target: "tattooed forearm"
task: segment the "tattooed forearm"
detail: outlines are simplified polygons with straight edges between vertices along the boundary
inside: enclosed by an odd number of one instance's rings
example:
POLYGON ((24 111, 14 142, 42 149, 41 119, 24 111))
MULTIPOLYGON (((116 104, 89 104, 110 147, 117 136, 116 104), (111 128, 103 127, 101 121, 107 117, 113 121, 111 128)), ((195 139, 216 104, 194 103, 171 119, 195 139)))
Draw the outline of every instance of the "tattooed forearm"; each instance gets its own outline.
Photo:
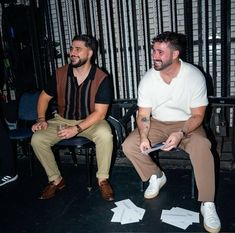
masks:
POLYGON ((146 117, 143 117, 140 119, 142 124, 143 124, 143 129, 148 130, 149 130, 150 124, 150 118, 146 117))
POLYGON ((151 108, 139 108, 139 110, 137 116, 137 125, 141 139, 145 139, 148 138, 148 134, 150 129, 151 121, 151 108))
POLYGON ((138 120, 137 118, 137 121, 139 132, 141 138, 145 138, 149 135, 148 134, 150 127, 150 117, 144 116, 140 116, 138 120))
POLYGON ((142 122, 144 123, 149 122, 149 118, 145 117, 142 117, 141 119, 141 123, 142 122))

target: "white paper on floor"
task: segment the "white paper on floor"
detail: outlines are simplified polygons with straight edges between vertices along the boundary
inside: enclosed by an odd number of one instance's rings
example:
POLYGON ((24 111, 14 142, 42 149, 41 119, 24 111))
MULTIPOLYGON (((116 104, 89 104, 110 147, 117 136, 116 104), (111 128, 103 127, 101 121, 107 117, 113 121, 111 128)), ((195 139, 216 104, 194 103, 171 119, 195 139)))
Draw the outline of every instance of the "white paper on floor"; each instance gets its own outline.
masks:
POLYGON ((110 210, 114 212, 111 222, 119 222, 122 224, 126 224, 130 223, 139 222, 143 218, 145 211, 146 210, 137 206, 129 199, 127 199, 120 201, 114 203, 118 206, 110 210))
POLYGON ((193 211, 178 207, 174 207, 169 210, 162 210, 161 218, 162 222, 164 222, 180 228, 185 230, 187 227, 193 223, 199 223, 199 213, 193 211))

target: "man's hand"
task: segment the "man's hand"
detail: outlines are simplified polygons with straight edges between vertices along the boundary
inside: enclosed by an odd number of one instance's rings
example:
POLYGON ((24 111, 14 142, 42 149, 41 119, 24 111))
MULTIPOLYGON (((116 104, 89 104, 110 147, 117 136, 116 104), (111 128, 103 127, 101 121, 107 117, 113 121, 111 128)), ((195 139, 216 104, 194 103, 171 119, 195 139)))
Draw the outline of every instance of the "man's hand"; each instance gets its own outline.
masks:
POLYGON ((151 148, 149 140, 147 138, 142 140, 141 139, 140 145, 141 146, 139 146, 142 153, 144 153, 144 151, 151 148))
POLYGON ((175 132, 171 134, 168 138, 164 144, 164 148, 163 146, 162 150, 167 151, 169 151, 173 149, 174 148, 176 148, 182 139, 183 137, 183 133, 181 132, 175 132))
POLYGON ((73 137, 77 135, 78 133, 77 127, 75 126, 68 126, 58 131, 57 134, 61 139, 68 139, 73 137))
POLYGON ((48 125, 48 123, 44 120, 42 121, 40 121, 36 123, 32 126, 32 131, 35 132, 39 130, 46 129, 47 129, 48 125))

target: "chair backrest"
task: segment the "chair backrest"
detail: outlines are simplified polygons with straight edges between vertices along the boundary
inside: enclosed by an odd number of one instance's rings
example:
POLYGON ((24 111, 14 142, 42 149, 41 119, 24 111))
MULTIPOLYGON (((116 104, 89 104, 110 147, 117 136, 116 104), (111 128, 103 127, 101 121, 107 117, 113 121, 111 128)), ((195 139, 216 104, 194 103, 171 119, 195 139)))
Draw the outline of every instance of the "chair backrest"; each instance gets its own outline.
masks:
POLYGON ((120 149, 123 142, 126 136, 125 128, 124 127, 121 123, 121 122, 117 120, 117 119, 112 116, 108 116, 107 120, 110 124, 116 136, 115 141, 116 141, 116 145, 117 149, 120 149))
POLYGON ((18 115, 19 119, 27 121, 33 121, 37 119, 37 106, 38 98, 40 94, 40 91, 36 90, 38 91, 31 91, 23 93, 21 97, 20 98, 18 110, 18 115))

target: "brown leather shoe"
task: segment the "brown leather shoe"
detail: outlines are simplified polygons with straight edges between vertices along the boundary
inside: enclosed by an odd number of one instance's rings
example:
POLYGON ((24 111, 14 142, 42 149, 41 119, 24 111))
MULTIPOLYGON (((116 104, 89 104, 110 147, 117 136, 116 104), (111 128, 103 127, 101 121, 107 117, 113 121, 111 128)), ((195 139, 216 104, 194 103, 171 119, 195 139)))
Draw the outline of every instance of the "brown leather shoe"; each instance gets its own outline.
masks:
POLYGON ((108 181, 109 180, 104 180, 100 183, 99 187, 101 194, 102 198, 106 200, 107 201, 113 201, 114 199, 114 194, 112 189, 108 181))
POLYGON ((49 183, 43 191, 41 197, 40 195, 39 199, 49 199, 53 197, 54 196, 55 196, 56 191, 58 191, 64 188, 65 187, 65 183, 63 177, 59 184, 55 185, 52 180, 52 182, 49 182, 49 183))

